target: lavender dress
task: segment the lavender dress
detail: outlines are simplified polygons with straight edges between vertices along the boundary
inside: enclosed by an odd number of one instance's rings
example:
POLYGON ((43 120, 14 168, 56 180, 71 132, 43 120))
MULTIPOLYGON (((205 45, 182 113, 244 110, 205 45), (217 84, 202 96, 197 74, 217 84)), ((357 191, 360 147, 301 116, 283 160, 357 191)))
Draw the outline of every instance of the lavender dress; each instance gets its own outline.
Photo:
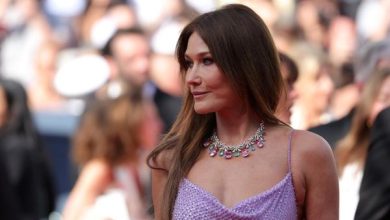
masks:
POLYGON ((291 171, 291 143, 292 131, 289 138, 288 157, 288 161, 289 171, 283 179, 271 188, 257 195, 251 197, 242 201, 230 209, 225 206, 214 196, 202 188, 196 185, 189 180, 185 178, 181 181, 173 213, 173 219, 180 220, 196 220, 200 219, 215 220, 278 220, 293 220, 297 219, 297 209, 296 200, 291 171))

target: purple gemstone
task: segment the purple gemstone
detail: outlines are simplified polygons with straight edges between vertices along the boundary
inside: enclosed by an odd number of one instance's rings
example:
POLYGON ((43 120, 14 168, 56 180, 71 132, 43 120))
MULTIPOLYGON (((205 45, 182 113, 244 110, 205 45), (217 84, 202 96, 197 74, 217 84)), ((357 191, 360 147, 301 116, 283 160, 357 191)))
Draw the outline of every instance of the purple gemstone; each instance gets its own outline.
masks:
POLYGON ((225 159, 231 159, 232 157, 232 151, 229 150, 225 152, 225 159))
POLYGON ((248 157, 249 155, 249 153, 248 149, 245 149, 241 151, 242 158, 243 157, 248 157))
POLYGON ((204 142, 203 145, 204 147, 208 147, 210 144, 210 140, 209 142, 208 140, 204 142))

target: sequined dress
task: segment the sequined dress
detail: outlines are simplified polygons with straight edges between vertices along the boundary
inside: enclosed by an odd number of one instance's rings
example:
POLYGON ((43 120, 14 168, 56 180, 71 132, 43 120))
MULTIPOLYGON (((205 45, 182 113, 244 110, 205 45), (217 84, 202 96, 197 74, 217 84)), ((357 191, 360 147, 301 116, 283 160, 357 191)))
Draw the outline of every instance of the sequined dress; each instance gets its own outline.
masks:
POLYGON ((288 172, 284 178, 271 188, 257 195, 251 197, 240 202, 233 207, 229 208, 225 206, 214 196, 199 186, 193 183, 185 177, 180 183, 178 193, 174 207, 173 215, 173 219, 178 220, 196 220, 200 219, 215 220, 293 220, 297 219, 297 209, 295 193, 293 183, 291 168, 291 143, 292 131, 289 138, 288 155, 288 172))

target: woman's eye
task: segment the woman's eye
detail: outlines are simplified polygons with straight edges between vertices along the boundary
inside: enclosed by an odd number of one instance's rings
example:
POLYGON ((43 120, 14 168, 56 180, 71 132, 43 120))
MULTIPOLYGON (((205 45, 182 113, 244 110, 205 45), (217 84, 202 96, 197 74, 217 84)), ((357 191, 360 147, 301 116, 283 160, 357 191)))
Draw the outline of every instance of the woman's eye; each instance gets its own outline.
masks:
POLYGON ((214 63, 213 59, 211 58, 203 58, 202 62, 204 63, 202 64, 209 65, 210 65, 214 63))

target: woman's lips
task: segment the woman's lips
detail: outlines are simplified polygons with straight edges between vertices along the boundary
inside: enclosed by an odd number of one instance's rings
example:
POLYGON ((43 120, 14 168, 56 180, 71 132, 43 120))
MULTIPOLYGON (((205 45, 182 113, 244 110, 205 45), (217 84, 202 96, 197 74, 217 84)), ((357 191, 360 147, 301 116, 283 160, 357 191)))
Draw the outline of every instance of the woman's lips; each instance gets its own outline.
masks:
POLYGON ((193 95, 195 99, 199 99, 203 97, 207 94, 207 92, 201 91, 193 91, 192 94, 193 95))

